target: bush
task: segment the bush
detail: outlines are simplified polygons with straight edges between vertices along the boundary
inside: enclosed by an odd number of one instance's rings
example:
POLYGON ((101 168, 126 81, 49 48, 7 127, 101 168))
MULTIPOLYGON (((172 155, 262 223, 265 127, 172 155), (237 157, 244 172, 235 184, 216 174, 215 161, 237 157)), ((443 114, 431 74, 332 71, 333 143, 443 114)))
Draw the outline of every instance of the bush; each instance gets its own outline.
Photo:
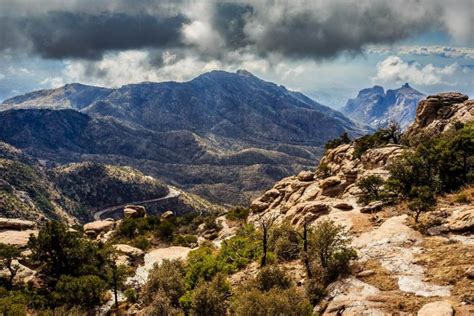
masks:
POLYGON ((192 235, 184 235, 178 234, 173 237, 173 245, 179 246, 190 247, 192 248, 196 246, 198 242, 198 240, 196 236, 192 235))
POLYGON ((145 250, 149 249, 151 246, 151 242, 144 236, 139 236, 132 240, 132 246, 133 246, 140 249, 145 250))
POLYGON ((290 288, 292 283, 291 280, 285 272, 275 265, 270 265, 262 268, 260 270, 256 277, 256 286, 260 291, 267 292, 273 288, 286 289, 290 288))
POLYGON ((226 219, 233 221, 241 221, 245 222, 246 221, 248 216, 249 216, 250 210, 251 209, 239 206, 230 211, 225 215, 226 219))
POLYGON ((378 147, 383 146, 391 142, 397 144, 400 142, 401 131, 398 123, 392 122, 386 127, 378 129, 374 134, 370 135, 366 135, 359 138, 355 141, 354 152, 353 154, 354 158, 360 158, 366 150, 378 147))
POLYGON ((454 197, 454 201, 455 203, 468 204, 471 202, 471 198, 469 196, 466 192, 460 192, 454 197))
POLYGON ((185 293, 186 287, 184 280, 185 271, 183 263, 178 260, 164 260, 161 264, 156 266, 150 271, 148 279, 143 292, 143 297, 145 302, 150 303, 155 299, 157 295, 164 296, 169 299, 171 305, 177 307, 179 306, 179 298, 185 293))
POLYGON ((230 295, 231 289, 223 274, 217 274, 211 282, 202 282, 193 290, 191 298, 191 315, 203 315, 216 316, 225 315, 227 310, 227 305, 226 303, 227 299, 230 295))
POLYGON ((274 288, 267 292, 263 292, 256 289, 249 289, 245 288, 238 290, 237 294, 233 296, 233 300, 231 304, 231 309, 234 314, 240 316, 267 315, 278 315, 299 316, 312 315, 313 308, 307 298, 306 299, 303 293, 292 287, 284 290, 278 288, 274 288))
POLYGON ((327 294, 326 290, 323 284, 319 281, 315 279, 310 279, 306 282, 305 286, 305 290, 306 294, 311 304, 314 305, 318 304, 327 294))
POLYGON ((61 276, 61 277, 56 285, 55 291, 53 294, 59 304, 66 304, 70 306, 81 306, 90 310, 104 303, 105 303, 104 296, 107 289, 107 283, 95 275, 80 276, 82 277, 61 276))
POLYGON ((417 224, 419 217, 422 212, 426 212, 432 210, 433 206, 437 204, 433 193, 430 187, 426 186, 421 186, 419 187, 413 187, 410 197, 411 198, 408 204, 409 209, 414 213, 414 219, 417 224))
POLYGON ((300 238, 297 232, 291 225, 287 224, 283 224, 279 226, 272 229, 270 235, 269 241, 270 249, 276 255, 279 260, 284 261, 293 260, 299 258, 300 252, 300 238))
POLYGON ((316 174, 317 178, 322 179, 328 178, 328 177, 332 176, 332 171, 330 167, 325 163, 320 163, 316 171, 316 174))
POLYGON ((218 252, 211 246, 204 246, 190 252, 187 259, 187 266, 185 279, 187 288, 192 289, 201 281, 209 281, 219 272, 228 271, 228 267, 223 261, 218 259, 218 252))
POLYGON ((337 225, 332 220, 324 220, 319 223, 309 236, 308 254, 313 262, 313 265, 319 266, 323 271, 323 282, 327 284, 333 281, 340 275, 348 271, 350 260, 357 258, 355 250, 349 247, 350 240, 345 234, 343 226, 337 225))
POLYGON ((364 194, 363 199, 366 203, 367 202, 380 199, 380 193, 382 189, 385 182, 380 176, 374 175, 370 175, 366 177, 361 179, 357 182, 357 186, 362 190, 363 194, 364 194))
POLYGON ((351 142, 351 141, 347 133, 345 132, 338 138, 333 139, 328 141, 325 145, 325 148, 326 150, 335 148, 343 144, 347 144, 351 142))
POLYGON ((136 303, 138 300, 138 294, 134 288, 129 288, 124 291, 125 298, 126 296, 127 302, 128 302, 132 304, 136 303))
POLYGON ((446 133, 418 145, 414 151, 406 152, 389 166, 390 176, 387 187, 395 193, 402 197, 408 197, 412 192, 414 187, 430 187, 434 193, 452 192, 467 184, 473 183, 474 179, 474 123, 464 125, 461 129, 454 129, 446 133))
POLYGON ((172 303, 169 297, 163 292, 160 291, 155 294, 154 298, 150 307, 146 309, 145 315, 156 316, 178 316, 183 315, 182 311, 172 303))

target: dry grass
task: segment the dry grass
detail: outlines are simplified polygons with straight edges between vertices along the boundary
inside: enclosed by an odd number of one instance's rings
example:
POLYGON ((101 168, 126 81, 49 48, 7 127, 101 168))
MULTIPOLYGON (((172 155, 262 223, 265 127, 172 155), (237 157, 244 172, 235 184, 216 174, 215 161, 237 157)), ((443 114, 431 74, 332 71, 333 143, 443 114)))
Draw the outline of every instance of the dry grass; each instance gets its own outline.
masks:
POLYGON ((474 245, 468 245, 456 242, 454 243, 441 238, 432 237, 426 238, 423 244, 425 251, 417 257, 418 263, 426 268, 425 274, 430 282, 441 285, 452 285, 451 293, 453 298, 460 302, 466 302, 474 305, 474 282, 468 279, 465 273, 468 268, 474 263, 474 245))
POLYGON ((398 285, 397 278, 393 276, 391 272, 382 267, 379 261, 374 259, 371 259, 364 263, 361 270, 370 270, 374 271, 374 274, 368 276, 362 277, 357 277, 364 282, 374 286, 383 291, 398 290, 398 285))

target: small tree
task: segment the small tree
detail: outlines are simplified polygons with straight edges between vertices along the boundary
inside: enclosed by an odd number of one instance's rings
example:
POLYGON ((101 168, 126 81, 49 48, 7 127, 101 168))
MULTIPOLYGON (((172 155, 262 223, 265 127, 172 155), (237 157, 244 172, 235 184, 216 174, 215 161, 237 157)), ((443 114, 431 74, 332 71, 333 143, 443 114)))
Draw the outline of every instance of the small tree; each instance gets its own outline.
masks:
POLYGON ((265 292, 269 291, 273 288, 287 289, 291 287, 292 283, 290 278, 288 276, 285 271, 280 269, 277 265, 270 265, 262 268, 259 272, 256 277, 256 287, 260 290, 265 292))
POLYGON ((10 274, 6 281, 7 290, 11 290, 13 287, 13 280, 17 273, 20 267, 18 264, 13 263, 13 260, 21 256, 21 251, 16 247, 11 245, 5 244, 0 244, 0 268, 8 270, 10 274))
POLYGON ((350 241, 350 240, 345 234, 344 226, 337 225, 331 220, 322 220, 311 233, 309 248, 309 253, 312 259, 322 268, 325 282, 329 282, 338 277, 338 275, 347 271, 349 267, 350 260, 357 257, 355 251, 348 246, 350 241))
POLYGON ((117 253, 112 250, 108 250, 107 259, 107 266, 106 270, 107 280, 113 291, 116 311, 119 307, 118 302, 118 291, 123 289, 126 279, 128 272, 128 268, 124 265, 117 265, 117 253))
POLYGON ((433 206, 436 205, 436 201, 433 192, 430 187, 426 186, 421 186, 412 188, 411 199, 408 205, 409 209, 414 213, 414 218, 416 223, 418 223, 419 217, 423 212, 427 212, 433 209, 433 206))
POLYGON ((262 232, 262 244, 263 252, 261 260, 261 267, 265 266, 267 263, 268 242, 268 238, 269 232, 274 223, 276 219, 277 218, 273 215, 266 216, 264 215, 260 217, 259 221, 259 225, 262 232))
POLYGON ((357 182, 357 186, 362 190, 364 194, 364 198, 368 201, 373 200, 378 200, 380 197, 380 192, 385 182, 380 176, 375 175, 371 175, 362 179, 357 182))
POLYGON ((191 301, 191 315, 201 315, 218 316, 226 314, 227 306, 226 302, 228 297, 230 296, 231 290, 230 285, 223 274, 220 273, 215 276, 211 282, 201 282, 193 291, 191 301))

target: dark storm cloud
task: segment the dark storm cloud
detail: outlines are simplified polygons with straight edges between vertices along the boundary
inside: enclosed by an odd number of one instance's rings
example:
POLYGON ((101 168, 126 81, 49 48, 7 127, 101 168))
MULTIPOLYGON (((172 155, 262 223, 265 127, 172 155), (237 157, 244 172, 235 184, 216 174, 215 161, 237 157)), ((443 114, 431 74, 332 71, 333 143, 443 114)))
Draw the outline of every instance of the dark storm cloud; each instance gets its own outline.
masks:
MULTIPOLYGON (((95 1, 89 0, 62 1, 56 0, 33 1, 29 0, 19 0, 8 7, 0 2, 0 50, 9 48, 25 50, 47 58, 73 58, 98 59, 107 52, 134 49, 179 49, 204 60, 211 58, 225 60, 232 53, 243 51, 264 56, 274 53, 291 58, 306 58, 317 59, 334 57, 342 52, 357 53, 367 44, 391 44, 427 31, 438 30, 460 34, 472 34, 472 0, 443 1, 439 0, 332 0, 294 1, 254 0, 230 2, 226 1, 205 2, 189 1, 139 0, 134 1, 120 0, 95 1), (206 36, 202 28, 193 33, 193 43, 182 41, 183 25, 188 25, 197 20, 211 26, 205 31, 218 33, 214 52, 203 50, 202 44, 214 35, 206 36), (467 13, 468 17, 456 19, 456 15, 467 13), (204 4, 205 9, 194 9, 195 5, 204 4)), ((158 59, 151 64, 158 66, 163 63, 158 59)))
POLYGON ((100 58, 104 52, 112 50, 122 50, 158 47, 162 48, 182 46, 180 32, 182 25, 188 21, 183 15, 168 17, 153 16, 144 14, 140 15, 129 15, 122 13, 106 13, 96 14, 65 12, 50 12, 45 15, 3 19, 0 23, 3 39, 0 45, 17 47, 27 43, 34 52, 46 58, 82 58, 93 59, 100 58))
POLYGON ((251 5, 243 3, 234 3, 225 2, 221 3, 217 3, 215 9, 212 22, 216 29, 222 36, 229 48, 236 48, 248 45, 249 43, 244 31, 247 19, 249 19, 253 12, 253 8, 251 5))

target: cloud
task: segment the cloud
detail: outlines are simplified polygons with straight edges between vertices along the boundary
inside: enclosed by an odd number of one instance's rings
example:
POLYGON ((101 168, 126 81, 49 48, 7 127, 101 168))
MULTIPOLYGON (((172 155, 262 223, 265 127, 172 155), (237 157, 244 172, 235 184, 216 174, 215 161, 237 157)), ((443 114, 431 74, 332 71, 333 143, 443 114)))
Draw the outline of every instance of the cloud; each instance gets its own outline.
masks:
POLYGON ((0 19, 0 27, 4 40, 0 41, 0 49, 26 47, 45 58, 78 58, 97 59, 101 57, 103 53, 108 51, 160 47, 168 47, 183 46, 180 39, 182 25, 188 21, 184 16, 178 15, 169 17, 146 15, 129 15, 121 13, 110 13, 92 14, 69 12, 58 12, 54 11, 39 16, 17 17, 12 17, 0 19))
POLYGON ((461 67, 456 63, 451 64, 443 67, 437 67, 432 64, 422 65, 416 62, 409 63, 404 61, 399 57, 395 56, 391 56, 377 64, 377 72, 373 81, 380 82, 402 83, 407 82, 417 85, 426 86, 442 84, 447 85, 455 85, 456 81, 452 81, 454 75, 460 71, 461 67))
POLYGON ((414 45, 412 46, 399 46, 395 47, 379 46, 373 46, 369 47, 365 50, 367 53, 378 54, 393 54, 395 53, 401 55, 430 56, 434 56, 448 58, 453 58, 474 59, 474 48, 464 47, 440 46, 420 46, 414 45))
POLYGON ((295 1, 253 0, 230 2, 143 0, 109 0, 105 1, 77 0, 66 1, 52 0, 37 1, 29 0, 18 0, 8 5, 0 4, 0 50, 11 49, 21 50, 27 48, 29 52, 48 58, 64 59, 77 58, 97 60, 109 52, 143 49, 187 49, 202 60, 213 58, 226 63, 228 55, 237 52, 262 56, 280 55, 287 58, 307 58, 316 60, 333 57, 342 53, 358 53, 368 44, 391 44, 433 29, 448 32, 457 39, 472 43, 473 25, 472 21, 473 7, 472 0, 443 1, 439 0, 333 0, 295 1))

